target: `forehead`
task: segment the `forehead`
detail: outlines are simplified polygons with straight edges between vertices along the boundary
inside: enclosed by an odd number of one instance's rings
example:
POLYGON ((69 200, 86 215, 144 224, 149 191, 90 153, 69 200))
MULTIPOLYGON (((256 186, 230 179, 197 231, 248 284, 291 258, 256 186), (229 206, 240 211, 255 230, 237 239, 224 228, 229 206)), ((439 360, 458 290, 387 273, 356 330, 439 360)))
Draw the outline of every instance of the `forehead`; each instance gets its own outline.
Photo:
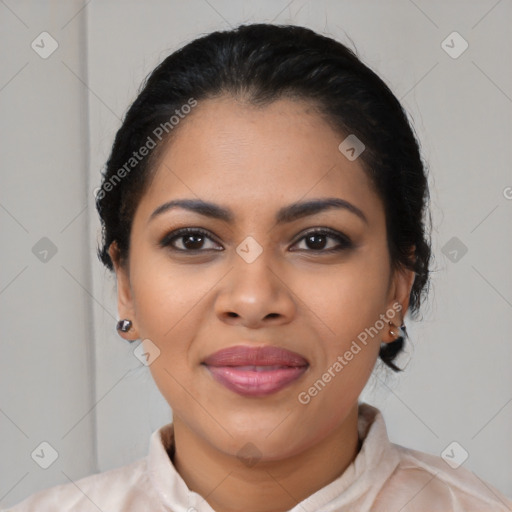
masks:
POLYGON ((318 114, 313 105, 303 101, 281 99, 263 107, 254 107, 228 97, 201 101, 187 117, 183 119, 161 155, 154 179, 139 205, 140 214, 147 218, 160 204, 175 198, 195 198, 230 206, 240 217, 272 214, 284 204, 320 197, 340 197, 360 207, 369 215, 382 215, 382 206, 359 160, 350 161, 339 151, 338 146, 347 136, 336 131, 318 114))

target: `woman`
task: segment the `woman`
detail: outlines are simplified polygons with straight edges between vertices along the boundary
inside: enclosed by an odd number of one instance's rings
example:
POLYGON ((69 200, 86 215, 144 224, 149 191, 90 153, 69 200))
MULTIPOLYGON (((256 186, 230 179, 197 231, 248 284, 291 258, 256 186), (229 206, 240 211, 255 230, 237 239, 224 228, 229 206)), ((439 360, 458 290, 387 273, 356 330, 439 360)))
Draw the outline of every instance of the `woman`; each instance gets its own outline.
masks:
POLYGON ((10 510, 200 511, 353 511, 512 510, 512 502, 463 467, 451 467, 444 459, 390 443, 380 411, 357 400, 379 358, 392 370, 406 338, 405 314, 416 315, 428 288, 431 247, 425 220, 429 215, 427 179, 418 144, 402 107, 386 85, 345 46, 303 27, 253 24, 199 38, 169 56, 151 73, 118 131, 96 201, 104 231, 98 257, 117 276, 120 336, 131 342, 140 339, 150 372, 173 412, 173 422, 153 432, 148 456, 131 464, 34 494, 10 510))

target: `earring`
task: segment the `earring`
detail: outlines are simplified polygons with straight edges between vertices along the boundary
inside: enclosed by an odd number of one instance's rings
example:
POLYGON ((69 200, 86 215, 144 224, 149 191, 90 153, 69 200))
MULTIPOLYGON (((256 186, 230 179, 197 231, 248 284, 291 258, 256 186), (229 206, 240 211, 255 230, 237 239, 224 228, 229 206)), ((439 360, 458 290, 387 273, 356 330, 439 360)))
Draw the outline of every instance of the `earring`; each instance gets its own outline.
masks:
POLYGON ((129 331, 132 327, 132 323, 130 320, 126 319, 121 319, 123 320, 119 320, 116 327, 118 331, 125 333, 129 331))
POLYGON ((391 328, 390 328, 389 332, 392 336, 396 336, 398 338, 402 338, 406 336, 405 330, 406 328, 404 323, 400 326, 395 326, 392 322, 388 322, 391 328))
MULTIPOLYGON (((119 320, 116 327, 119 333, 125 333, 131 330, 131 329, 133 325, 131 321, 127 319, 121 319, 123 320, 119 320)), ((130 343, 132 343, 137 340, 129 340, 129 339, 125 341, 127 341, 130 343)))

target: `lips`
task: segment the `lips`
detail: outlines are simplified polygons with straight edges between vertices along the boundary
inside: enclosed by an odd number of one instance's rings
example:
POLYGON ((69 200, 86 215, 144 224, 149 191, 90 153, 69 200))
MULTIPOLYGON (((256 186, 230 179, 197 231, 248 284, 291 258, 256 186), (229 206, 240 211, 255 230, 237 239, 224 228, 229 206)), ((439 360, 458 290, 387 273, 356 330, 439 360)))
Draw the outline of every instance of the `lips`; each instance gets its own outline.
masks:
POLYGON ((308 361, 297 353, 279 347, 269 346, 258 347, 238 346, 233 346, 216 352, 205 359, 204 364, 211 366, 239 366, 237 367, 249 366, 272 367, 272 366, 285 367, 302 367, 308 365, 308 361))
POLYGON ((207 357, 203 363, 215 380, 230 390, 242 395, 255 397, 268 395, 276 392, 286 387, 299 378, 307 369, 309 365, 308 361, 297 353, 278 347, 270 346, 258 347, 234 346, 219 351, 207 357))

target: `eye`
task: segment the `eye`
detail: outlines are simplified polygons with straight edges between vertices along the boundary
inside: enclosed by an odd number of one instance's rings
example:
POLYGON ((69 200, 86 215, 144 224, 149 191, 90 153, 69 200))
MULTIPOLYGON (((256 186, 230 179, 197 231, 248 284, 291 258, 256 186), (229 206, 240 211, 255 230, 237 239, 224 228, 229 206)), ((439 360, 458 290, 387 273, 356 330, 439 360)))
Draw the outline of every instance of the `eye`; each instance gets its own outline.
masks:
POLYGON ((330 229, 322 228, 309 231, 296 242, 303 242, 312 249, 306 252, 332 253, 352 248, 353 244, 349 238, 341 233, 330 229), (329 239, 334 240, 339 243, 333 247, 326 248, 327 242, 329 239))
MULTIPOLYGON (((162 247, 170 247, 176 251, 187 252, 191 252, 204 250, 205 240, 213 241, 208 232, 199 228, 183 228, 168 234, 161 240, 160 245, 162 247), (175 242, 179 239, 181 247, 176 247, 175 242)), ((224 250, 222 249, 212 249, 215 250, 224 250)), ((206 250, 211 249, 213 248, 206 248, 206 250)))
MULTIPOLYGON (((223 248, 205 247, 206 240, 217 244, 208 232, 200 228, 183 228, 172 232, 164 236, 159 245, 162 247, 170 247, 174 250, 182 252, 203 252, 207 250, 223 251, 223 248)), ((307 247, 306 249, 297 249, 309 252, 328 253, 337 252, 352 248, 353 244, 349 238, 341 233, 327 228, 317 228, 308 232, 292 245, 296 245, 303 240, 307 247), (338 243, 331 247, 326 247, 327 243, 329 239, 338 243)))

